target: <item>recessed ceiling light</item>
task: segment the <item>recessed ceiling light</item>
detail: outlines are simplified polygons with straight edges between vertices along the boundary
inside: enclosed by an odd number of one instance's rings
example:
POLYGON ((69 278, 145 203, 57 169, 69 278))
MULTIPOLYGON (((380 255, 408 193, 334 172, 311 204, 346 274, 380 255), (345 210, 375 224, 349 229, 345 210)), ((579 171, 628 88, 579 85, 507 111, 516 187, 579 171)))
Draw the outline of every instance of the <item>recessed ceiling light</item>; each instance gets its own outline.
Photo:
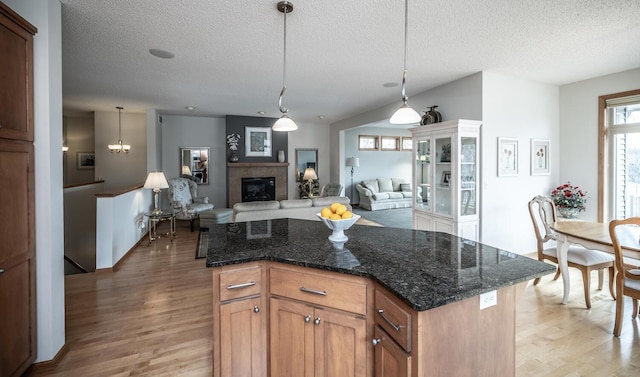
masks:
POLYGON ((175 57, 175 54, 172 53, 168 51, 159 49, 150 49, 149 52, 150 54, 159 58, 166 59, 171 59, 175 57))
POLYGON ((322 120, 325 119, 325 115, 318 115, 318 118, 322 120))
POLYGON ((264 115, 267 113, 264 111, 258 111, 257 113, 260 115, 264 115))
POLYGON ((387 82, 382 85, 383 87, 390 88, 398 86, 399 84, 395 82, 387 82))
POLYGON ((195 109, 195 107, 193 106, 185 106, 186 109, 190 111, 196 110, 195 109))

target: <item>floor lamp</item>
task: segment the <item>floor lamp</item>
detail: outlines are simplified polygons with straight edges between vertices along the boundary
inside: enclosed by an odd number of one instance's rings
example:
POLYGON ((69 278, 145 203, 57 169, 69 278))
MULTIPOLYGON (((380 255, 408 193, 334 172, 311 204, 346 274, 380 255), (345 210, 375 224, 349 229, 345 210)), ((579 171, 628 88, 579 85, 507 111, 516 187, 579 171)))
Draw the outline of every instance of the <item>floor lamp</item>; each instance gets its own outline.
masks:
MULTIPOLYGON (((353 202, 353 179, 354 169, 355 167, 359 167, 359 158, 352 157, 348 157, 346 161, 346 165, 347 167, 351 167, 351 199, 353 202)), ((354 203, 352 203, 353 206, 357 205, 354 203)))

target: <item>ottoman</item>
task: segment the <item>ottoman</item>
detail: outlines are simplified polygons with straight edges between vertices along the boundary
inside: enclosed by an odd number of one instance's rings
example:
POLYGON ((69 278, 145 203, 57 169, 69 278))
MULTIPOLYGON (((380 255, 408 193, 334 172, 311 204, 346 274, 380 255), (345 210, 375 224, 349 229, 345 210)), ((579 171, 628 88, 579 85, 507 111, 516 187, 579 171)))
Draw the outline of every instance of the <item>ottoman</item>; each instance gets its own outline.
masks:
POLYGON ((215 208, 211 210, 203 212, 199 214, 200 224, 200 228, 206 228, 214 224, 222 224, 230 222, 231 217, 232 213, 232 209, 226 208, 215 208))

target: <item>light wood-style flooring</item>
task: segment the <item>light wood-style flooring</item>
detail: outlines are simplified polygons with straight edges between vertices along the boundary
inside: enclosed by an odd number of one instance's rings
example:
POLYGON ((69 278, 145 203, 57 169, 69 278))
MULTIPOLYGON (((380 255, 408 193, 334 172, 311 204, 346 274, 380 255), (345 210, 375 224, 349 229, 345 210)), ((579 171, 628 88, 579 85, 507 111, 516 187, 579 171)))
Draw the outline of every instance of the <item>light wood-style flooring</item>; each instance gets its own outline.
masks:
MULTIPOLYGON (((211 271, 206 268, 204 259, 194 259, 198 232, 189 232, 189 223, 178 221, 177 237, 172 245, 165 237, 148 246, 146 239, 127 256, 116 271, 66 276, 66 341, 68 352, 55 370, 28 371, 25 376, 210 376, 212 343, 212 290, 211 271)), ((585 309, 580 273, 572 275, 572 291, 568 306, 561 305, 562 281, 551 282, 551 276, 545 276, 537 287, 527 286, 517 305, 516 363, 518 376, 640 376, 640 321, 630 319, 631 302, 627 302, 621 338, 615 338, 612 334, 615 305, 607 290, 592 290, 592 310, 585 309)), ((595 272, 592 286, 597 286, 595 272)))

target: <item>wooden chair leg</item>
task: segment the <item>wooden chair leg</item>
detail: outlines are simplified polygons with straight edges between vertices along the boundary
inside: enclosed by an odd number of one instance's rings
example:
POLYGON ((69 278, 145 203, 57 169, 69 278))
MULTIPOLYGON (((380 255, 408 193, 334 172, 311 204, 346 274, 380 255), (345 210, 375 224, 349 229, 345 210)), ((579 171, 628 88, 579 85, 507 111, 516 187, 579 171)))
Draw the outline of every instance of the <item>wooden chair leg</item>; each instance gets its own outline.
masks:
POLYGON ((586 305, 589 310, 591 308, 590 295, 590 270, 588 269, 583 269, 582 271, 585 299, 586 305))
POLYGON ((604 274, 604 269, 600 268, 602 269, 598 269, 598 290, 602 290, 603 286, 604 274))
POLYGON ((611 296, 614 299, 612 300, 616 300, 616 295, 614 291, 615 271, 614 267, 610 267, 608 268, 609 274, 609 289, 611 296))
POLYGON ((193 232, 194 230, 194 223, 195 219, 191 219, 190 222, 190 231, 193 232))
POLYGON ((553 279, 554 281, 558 279, 561 273, 561 271, 559 267, 558 267, 555 275, 553 279))
POLYGON ((622 317, 624 310, 624 296, 622 286, 616 281, 616 295, 621 297, 616 299, 616 309, 614 327, 614 336, 619 337, 621 332, 621 325, 622 317))

